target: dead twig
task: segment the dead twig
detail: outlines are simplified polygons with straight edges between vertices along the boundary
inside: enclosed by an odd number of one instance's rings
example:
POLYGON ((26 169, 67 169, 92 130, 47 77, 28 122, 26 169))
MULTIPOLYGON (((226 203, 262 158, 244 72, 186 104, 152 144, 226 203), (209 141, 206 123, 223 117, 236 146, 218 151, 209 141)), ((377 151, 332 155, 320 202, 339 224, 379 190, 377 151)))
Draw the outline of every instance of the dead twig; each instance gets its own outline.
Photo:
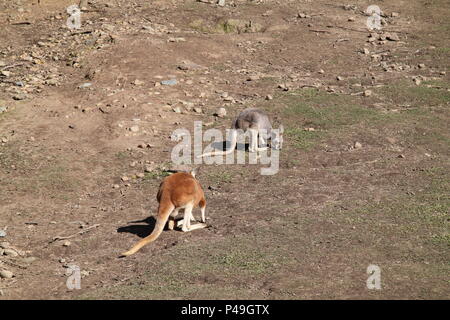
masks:
POLYGON ((91 230, 100 226, 100 224, 96 224, 69 236, 57 236, 52 239, 49 243, 52 243, 59 240, 64 240, 72 238, 83 234, 91 230))

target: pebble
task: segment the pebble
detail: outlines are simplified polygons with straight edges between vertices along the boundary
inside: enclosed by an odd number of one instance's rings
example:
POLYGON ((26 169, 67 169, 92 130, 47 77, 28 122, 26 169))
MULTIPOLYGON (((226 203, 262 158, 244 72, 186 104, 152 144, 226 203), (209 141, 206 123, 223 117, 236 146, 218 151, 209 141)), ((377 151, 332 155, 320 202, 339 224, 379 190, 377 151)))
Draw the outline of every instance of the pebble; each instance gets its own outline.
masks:
POLYGON ((337 76, 336 80, 337 79, 339 81, 341 81, 345 79, 341 76, 337 76))
POLYGON ((1 71, 1 75, 6 76, 4 77, 8 77, 12 74, 11 73, 10 71, 1 71))
POLYGON ((355 149, 359 149, 362 148, 362 144, 359 142, 355 142, 354 147, 355 149))
POLYGON ((139 126, 135 125, 135 126, 130 127, 130 131, 132 132, 136 132, 135 133, 139 131, 139 126))
POLYGON ((124 177, 121 177, 121 179, 124 183, 125 182, 130 180, 130 178, 126 176, 122 176, 124 177))
POLYGON ((215 115, 221 118, 225 117, 227 113, 226 109, 224 108, 219 108, 219 109, 216 113, 215 115))
POLYGON ((69 241, 64 241, 62 245, 65 247, 69 247, 71 244, 71 242, 69 241))
POLYGON ((272 100, 273 98, 273 96, 271 95, 267 95, 265 99, 268 100, 272 100))
POLYGON ((92 86, 92 83, 86 82, 88 83, 84 83, 78 86, 79 89, 84 89, 89 87, 92 86))
POLYGON ((1 229, 0 230, 0 237, 6 237, 7 234, 5 233, 7 232, 1 229))
POLYGON ((0 114, 6 112, 7 112, 7 107, 1 106, 0 107, 0 114))
POLYGON ((181 111, 180 107, 175 107, 171 109, 176 113, 180 114, 181 112, 181 111))
POLYGON ((202 113, 202 109, 198 107, 196 107, 192 110, 194 110, 194 112, 198 113, 202 113))
POLYGON ((162 86, 163 85, 171 85, 169 86, 175 85, 177 84, 177 80, 175 79, 171 79, 169 80, 164 80, 160 82, 162 86))
POLYGON ((113 188, 116 189, 120 188, 120 185, 116 184, 115 185, 114 183, 113 188))
POLYGON ((421 69, 425 68, 425 64, 422 63, 417 66, 421 69))
POLYGON ((140 178, 144 178, 145 176, 145 174, 143 173, 138 173, 137 172, 136 177, 140 178))
POLYGON ((399 36, 395 33, 389 33, 385 35, 387 40, 394 41, 398 41, 400 40, 399 36))
POLYGON ((5 270, 1 270, 0 273, 0 277, 2 278, 9 279, 13 277, 14 275, 11 271, 5 270))
POLYGON ((367 97, 372 95, 372 91, 370 90, 365 90, 363 94, 365 94, 363 95, 367 97))
POLYGON ((27 94, 23 93, 20 93, 13 96, 14 101, 15 100, 24 100, 28 98, 27 94))
POLYGON ((18 256, 18 254, 15 250, 11 249, 5 249, 3 253, 3 254, 7 256, 14 257, 18 256))

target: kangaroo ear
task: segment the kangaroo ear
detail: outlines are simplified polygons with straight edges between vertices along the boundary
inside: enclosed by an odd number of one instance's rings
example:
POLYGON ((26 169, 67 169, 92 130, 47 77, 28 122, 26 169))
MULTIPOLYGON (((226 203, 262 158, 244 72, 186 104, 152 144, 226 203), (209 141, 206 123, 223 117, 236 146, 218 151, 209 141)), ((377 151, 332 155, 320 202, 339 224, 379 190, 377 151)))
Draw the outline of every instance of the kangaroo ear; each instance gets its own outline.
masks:
POLYGON ((279 131, 281 134, 284 133, 284 126, 281 124, 279 127, 279 131))

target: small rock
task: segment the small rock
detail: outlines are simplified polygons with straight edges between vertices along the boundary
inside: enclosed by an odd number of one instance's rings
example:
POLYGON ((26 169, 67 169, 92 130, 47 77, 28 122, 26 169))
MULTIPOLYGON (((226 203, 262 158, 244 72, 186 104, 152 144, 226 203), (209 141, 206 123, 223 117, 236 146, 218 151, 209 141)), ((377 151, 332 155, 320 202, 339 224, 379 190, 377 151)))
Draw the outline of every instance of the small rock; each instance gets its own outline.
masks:
POLYGON ((0 230, 0 237, 6 237, 7 234, 6 231, 5 231, 1 229, 0 230))
POLYGON ((143 173, 138 173, 137 172, 136 177, 140 178, 144 178, 145 176, 145 174, 143 173))
POLYGON ((391 17, 398 17, 399 15, 399 13, 397 12, 392 12, 391 15, 391 17))
POLYGON ((92 83, 86 82, 88 83, 84 83, 78 86, 79 89, 84 89, 92 86, 92 83))
POLYGON ((24 100, 28 98, 27 94, 23 93, 20 93, 13 96, 14 101, 15 100, 24 100))
POLYGON ((337 76, 336 79, 339 81, 341 81, 345 79, 341 76, 337 76))
POLYGON ((389 33, 385 35, 387 40, 394 41, 400 41, 400 40, 399 36, 395 33, 389 33))
POLYGON ((201 108, 197 107, 196 107, 192 110, 194 110, 194 112, 198 113, 202 113, 203 112, 201 108))
POLYGON ((405 155, 401 154, 397 156, 399 157, 397 158, 405 158, 405 155))
POLYGON ((348 20, 350 22, 354 22, 355 21, 355 17, 349 17, 348 20))
POLYGON ((116 189, 120 188, 120 185, 116 184, 115 185, 114 183, 113 188, 116 189))
POLYGON ((175 85, 177 84, 177 80, 175 79, 172 79, 168 80, 164 80, 159 83, 162 85, 168 85, 170 86, 175 85))
POLYGON ((272 95, 268 95, 264 98, 267 100, 273 100, 273 96, 272 95))
POLYGON ((142 81, 137 79, 133 81, 132 84, 138 86, 142 85, 145 83, 142 81))
POLYGON ((130 178, 126 176, 122 176, 124 177, 121 177, 121 179, 124 183, 125 182, 130 180, 130 178))
POLYGON ((359 149, 362 148, 362 144, 359 142, 355 142, 354 147, 355 149, 359 149))
POLYGON ((421 69, 425 68, 425 64, 421 63, 417 66, 421 69))
POLYGON ((4 249, 8 249, 10 246, 9 242, 3 241, 5 242, 1 242, 0 244, 0 248, 4 249))
POLYGON ((225 0, 218 0, 217 4, 220 6, 223 6, 221 7, 225 6, 225 0))
POLYGON ((69 241, 64 241, 62 245, 65 247, 69 247, 71 244, 71 242, 69 241))
POLYGON ((135 133, 139 131, 139 126, 135 125, 136 126, 131 126, 129 130, 130 130, 130 131, 135 133))
POLYGON ((13 277, 14 275, 11 271, 5 270, 1 270, 0 273, 0 278, 2 278, 9 279, 13 277))
POLYGON ((9 77, 11 74, 11 72, 9 71, 1 71, 1 73, 0 74, 5 77, 9 77))
POLYGON ((3 254, 7 256, 13 257, 17 257, 18 255, 18 254, 15 250, 11 249, 5 249, 3 254))
POLYGON ((322 69, 321 69, 317 72, 320 74, 324 74, 326 72, 322 69))
POLYGON ((0 107, 0 114, 6 112, 7 112, 7 107, 1 106, 0 107))
POLYGON ((225 117, 227 113, 226 109, 222 107, 223 108, 219 108, 219 110, 214 114, 217 116, 221 118, 225 117))
POLYGON ((180 107, 176 107, 172 108, 173 112, 180 114, 182 111, 180 107))
POLYGON ((418 78, 414 78, 413 80, 416 85, 420 85, 422 81, 418 78))
POLYGON ((363 94, 363 95, 367 97, 372 95, 372 91, 370 90, 365 90, 363 94))
POLYGON ((368 48, 363 48, 362 50, 362 54, 363 53, 366 55, 370 54, 370 52, 368 48))

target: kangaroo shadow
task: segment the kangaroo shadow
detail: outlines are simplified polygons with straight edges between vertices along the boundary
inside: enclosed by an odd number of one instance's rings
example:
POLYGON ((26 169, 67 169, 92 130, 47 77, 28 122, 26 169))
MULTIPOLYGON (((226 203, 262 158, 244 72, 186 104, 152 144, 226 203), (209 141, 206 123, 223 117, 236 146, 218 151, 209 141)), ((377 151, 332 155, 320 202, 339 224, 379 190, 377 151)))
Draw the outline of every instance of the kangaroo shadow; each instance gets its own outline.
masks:
POLYGON ((146 237, 151 234, 154 228, 156 223, 156 219, 152 216, 143 220, 133 221, 128 222, 131 223, 140 223, 142 222, 147 224, 140 224, 130 225, 117 228, 117 232, 122 233, 131 233, 136 235, 142 238, 146 237))

